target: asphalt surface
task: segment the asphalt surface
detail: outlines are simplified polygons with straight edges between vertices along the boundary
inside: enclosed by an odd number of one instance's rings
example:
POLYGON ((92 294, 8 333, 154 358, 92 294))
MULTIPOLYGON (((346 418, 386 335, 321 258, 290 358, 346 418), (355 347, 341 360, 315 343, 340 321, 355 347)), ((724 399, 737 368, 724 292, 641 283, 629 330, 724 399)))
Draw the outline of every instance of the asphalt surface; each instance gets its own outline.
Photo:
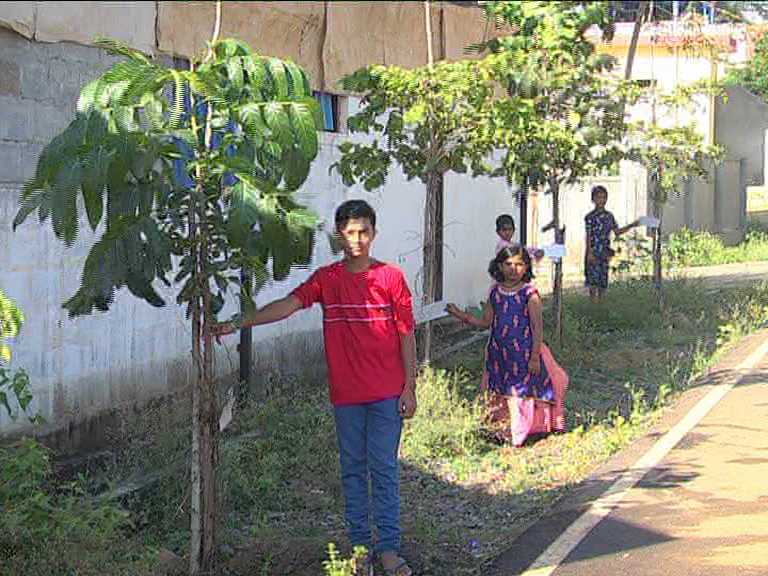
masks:
MULTIPOLYGON (((694 267, 668 270, 663 271, 664 278, 681 278, 700 279, 708 286, 712 288, 730 287, 748 284, 758 284, 768 279, 768 262, 749 262, 745 263, 726 264, 713 266, 694 267)), ((549 294, 552 289, 552 278, 544 265, 536 269, 537 276, 536 285, 542 293, 549 294)), ((565 275, 564 282, 564 287, 569 290, 580 290, 584 292, 583 275, 579 274, 565 275)), ((612 282, 616 276, 611 276, 612 282)))
POLYGON ((725 358, 711 376, 680 399, 649 436, 608 463, 513 543, 510 549, 496 561, 490 572, 495 575, 558 576, 724 576, 729 575, 768 576, 768 357, 765 353, 768 330, 747 338, 725 358), (710 392, 727 384, 735 384, 653 467, 641 470, 637 481, 590 531, 568 543, 569 554, 553 562, 540 563, 542 553, 569 539, 566 530, 605 499, 607 489, 639 459, 650 452, 655 443, 684 418, 710 392), (760 360, 750 369, 737 369, 747 356, 760 360))

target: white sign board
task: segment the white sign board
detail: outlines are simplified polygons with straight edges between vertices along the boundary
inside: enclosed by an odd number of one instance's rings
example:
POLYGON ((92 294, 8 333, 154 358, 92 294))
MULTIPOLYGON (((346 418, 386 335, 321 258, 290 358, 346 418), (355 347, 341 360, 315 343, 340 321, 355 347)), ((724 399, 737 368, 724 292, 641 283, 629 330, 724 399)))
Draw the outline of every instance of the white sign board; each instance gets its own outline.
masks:
POLYGON ((646 226, 650 228, 657 228, 660 224, 660 220, 656 218, 649 216, 643 216, 638 220, 638 224, 642 226, 646 226))
POLYGON ((439 301, 434 303, 419 306, 418 303, 414 308, 414 320, 418 323, 428 322, 447 315, 445 308, 447 303, 443 301, 439 301))
POLYGON ((565 257, 567 253, 566 246, 563 244, 552 244, 541 247, 545 256, 554 260, 558 260, 565 257))

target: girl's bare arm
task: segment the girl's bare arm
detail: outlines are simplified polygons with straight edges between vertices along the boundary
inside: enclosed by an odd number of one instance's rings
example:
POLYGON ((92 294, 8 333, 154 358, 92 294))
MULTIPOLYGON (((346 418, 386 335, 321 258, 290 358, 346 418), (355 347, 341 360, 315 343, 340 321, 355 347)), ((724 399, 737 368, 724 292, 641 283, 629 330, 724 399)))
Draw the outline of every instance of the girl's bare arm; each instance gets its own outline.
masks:
POLYGON ((535 374, 539 373, 540 367, 540 362, 541 348, 543 339, 542 316, 542 310, 541 299, 538 293, 530 295, 528 303, 528 308, 531 326, 533 343, 532 344, 531 357, 529 361, 529 370, 535 374))
POLYGON ((458 318, 463 322, 482 329, 486 329, 490 327, 493 319, 493 310, 489 302, 486 302, 484 306, 484 313, 483 318, 479 319, 467 312, 461 310, 453 304, 448 304, 446 307, 446 311, 450 314, 458 318))

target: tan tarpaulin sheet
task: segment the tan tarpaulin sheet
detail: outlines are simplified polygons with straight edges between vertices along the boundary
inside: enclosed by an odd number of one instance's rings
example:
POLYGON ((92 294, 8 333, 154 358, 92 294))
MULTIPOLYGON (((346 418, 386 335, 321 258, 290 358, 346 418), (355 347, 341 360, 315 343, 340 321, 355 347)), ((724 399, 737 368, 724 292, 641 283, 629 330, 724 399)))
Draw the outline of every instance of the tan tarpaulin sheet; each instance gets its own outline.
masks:
MULTIPOLYGON (((427 64, 427 48, 424 3, 415 2, 331 2, 328 6, 327 35, 323 57, 327 91, 340 92, 337 83, 342 77, 364 66, 372 64, 397 65, 410 68, 427 64)), ((442 53, 442 33, 440 21, 440 7, 436 5, 431 9, 434 58, 440 58, 442 53)))
POLYGON ((493 37, 497 34, 492 24, 486 25, 482 10, 478 8, 464 8, 446 3, 443 8, 444 28, 446 41, 445 50, 445 58, 449 60, 459 60, 465 58, 477 58, 477 53, 465 53, 465 49, 471 45, 480 43, 493 37))
POLYGON ((97 1, 81 2, 38 2, 35 35, 35 40, 47 42, 69 41, 84 44, 91 44, 97 37, 102 36, 122 41, 148 53, 153 52, 155 47, 155 27, 156 8, 153 2, 103 2, 97 1))
MULTIPOLYGON (((424 3, 420 1, 390 2, 386 1, 336 2, 309 1, 299 2, 240 2, 228 1, 223 3, 222 35, 238 37, 251 45, 256 52, 294 60, 307 70, 314 88, 339 93, 338 81, 344 76, 368 64, 397 65, 410 68, 426 65, 427 56, 424 3)), ((90 45, 97 36, 116 38, 149 53, 155 50, 183 57, 202 54, 214 28, 214 1, 186 2, 79 2, 0 2, 0 26, 10 28, 27 37, 46 42, 67 41, 90 45)), ((436 2, 431 5, 434 58, 456 59, 467 57, 464 48, 496 33, 491 26, 486 26, 480 9, 436 2)))
POLYGON ((17 1, 11 1, 9 2, 0 2, 0 27, 10 29, 27 38, 32 38, 34 34, 35 3, 30 1, 25 2, 17 1))
MULTIPOLYGON (((290 58, 306 69, 314 86, 319 88, 321 80, 321 55, 324 32, 325 16, 324 2, 318 1, 302 2, 224 2, 222 12, 222 36, 234 36, 246 42, 258 53, 284 58, 290 58)), ((214 2, 170 2, 159 2, 157 33, 159 50, 179 56, 201 55, 212 35, 214 22, 214 2)))

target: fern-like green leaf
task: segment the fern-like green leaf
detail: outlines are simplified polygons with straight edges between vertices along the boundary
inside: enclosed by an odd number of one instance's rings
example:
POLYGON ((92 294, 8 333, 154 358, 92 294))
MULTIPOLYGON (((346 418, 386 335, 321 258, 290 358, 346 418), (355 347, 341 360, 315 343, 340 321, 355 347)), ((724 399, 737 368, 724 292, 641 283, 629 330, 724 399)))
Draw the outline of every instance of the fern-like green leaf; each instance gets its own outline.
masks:
POLYGON ((70 156, 63 161, 53 183, 52 216, 54 233, 69 247, 77 237, 77 194, 80 187, 81 177, 81 165, 77 156, 70 156))
POLYGON ((82 164, 82 189, 84 202, 89 223, 94 232, 100 223, 103 213, 103 195, 106 184, 111 154, 109 149, 103 145, 96 148, 91 148, 86 154, 82 164))
POLYGON ((223 38, 213 44, 213 48, 218 57, 221 58, 239 56, 245 56, 251 54, 250 46, 246 43, 236 38, 223 38))
POLYGON ((0 338, 4 339, 16 337, 24 324, 24 315, 15 302, 3 294, 2 290, 0 290, 0 338))
POLYGON ((74 296, 63 304, 70 317, 90 314, 94 309, 102 311, 108 309, 114 299, 116 290, 127 285, 132 293, 155 306, 162 306, 164 302, 151 285, 154 279, 163 276, 171 267, 170 246, 167 240, 161 238, 155 222, 148 216, 135 216, 115 220, 99 241, 91 248, 83 270, 81 286, 74 296))
POLYGON ((284 153, 285 167, 284 179, 288 190, 292 191, 297 189, 305 182, 309 172, 310 166, 310 162, 306 159, 301 151, 297 148, 291 148, 284 153))
POLYGON ((272 132, 275 141, 283 148, 290 148, 293 143, 293 138, 290 119, 285 107, 280 102, 269 102, 263 106, 263 111, 265 122, 272 132))
POLYGON ((252 230, 259 222, 259 205, 261 200, 261 196, 258 189, 247 183, 241 181, 234 188, 231 198, 230 205, 227 217, 227 231, 230 239, 236 246, 245 246, 248 238, 252 230))
POLYGON ((288 108, 292 127, 300 149, 306 161, 310 162, 316 158, 318 150, 318 137, 315 122, 315 114, 308 104, 304 103, 291 103, 288 108))
POLYGON ((288 73, 287 78, 289 82, 289 92, 291 96, 296 98, 304 96, 312 96, 311 91, 308 93, 306 92, 305 73, 301 68, 291 61, 284 61, 284 67, 288 73))
POLYGON ((114 103, 124 105, 134 104, 144 92, 149 91, 148 86, 155 87, 156 82, 167 75, 166 71, 150 63, 139 60, 130 59, 116 63, 105 72, 101 77, 95 92, 95 99, 106 104, 114 103), (115 86, 122 86, 120 90, 113 91, 115 86))
POLYGON ((92 111, 94 106, 97 87, 101 79, 97 78, 88 83, 81 91, 80 95, 77 102, 77 112, 82 113, 88 113, 92 111))
POLYGON ((181 72, 172 69, 170 72, 172 78, 173 88, 173 103, 170 116, 172 128, 180 128, 182 124, 182 120, 184 113, 184 103, 185 79, 181 72))
POLYGON ((231 57, 226 62, 227 76, 232 87, 234 90, 238 91, 242 90, 244 83, 244 72, 241 58, 237 57, 231 57))
POLYGON ((153 93, 145 93, 140 100, 140 105, 143 109, 145 117, 152 129, 157 130, 162 130, 165 126, 165 109, 163 100, 157 97, 157 95, 153 93))
POLYGON ((266 69, 263 61, 260 57, 253 55, 242 58, 243 67, 247 75, 247 81, 251 88, 258 93, 264 86, 266 81, 267 75, 266 69))
POLYGON ((115 56, 122 56, 130 59, 149 63, 152 60, 150 56, 119 41, 111 38, 98 37, 94 43, 94 45, 102 49, 110 55, 115 56))
POLYGON ((275 91, 275 97, 278 99, 284 99, 289 97, 289 85, 285 66, 281 60, 274 58, 269 58, 267 61, 267 66, 275 91))
POLYGON ((262 115, 262 105, 250 103, 243 106, 238 109, 239 120, 245 132, 257 148, 261 147, 266 139, 270 138, 271 133, 262 115))

